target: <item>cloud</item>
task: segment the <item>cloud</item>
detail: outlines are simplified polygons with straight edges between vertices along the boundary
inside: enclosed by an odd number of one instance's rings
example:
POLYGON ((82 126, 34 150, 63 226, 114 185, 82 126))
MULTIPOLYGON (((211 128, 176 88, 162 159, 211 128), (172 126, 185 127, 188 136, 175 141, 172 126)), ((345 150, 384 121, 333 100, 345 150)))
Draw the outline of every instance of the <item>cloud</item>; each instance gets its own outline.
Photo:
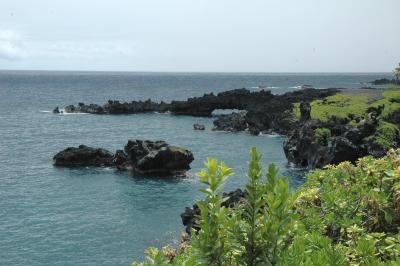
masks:
POLYGON ((17 32, 12 30, 0 30, 0 60, 15 60, 27 58, 38 60, 45 59, 57 60, 58 59, 64 60, 73 59, 94 60, 111 59, 117 57, 127 57, 134 54, 134 45, 131 41, 115 40, 50 40, 43 40, 27 39, 17 32))
POLYGON ((0 30, 0 59, 13 60, 14 60, 26 57, 27 54, 25 50, 22 45, 20 36, 14 31, 10 30, 0 30))
POLYGON ((121 57, 133 55, 133 44, 121 41, 102 41, 96 40, 88 41, 83 40, 78 42, 74 41, 64 41, 42 42, 35 42, 30 52, 31 57, 51 58, 70 59, 89 59, 87 60, 105 59, 117 57, 121 57))

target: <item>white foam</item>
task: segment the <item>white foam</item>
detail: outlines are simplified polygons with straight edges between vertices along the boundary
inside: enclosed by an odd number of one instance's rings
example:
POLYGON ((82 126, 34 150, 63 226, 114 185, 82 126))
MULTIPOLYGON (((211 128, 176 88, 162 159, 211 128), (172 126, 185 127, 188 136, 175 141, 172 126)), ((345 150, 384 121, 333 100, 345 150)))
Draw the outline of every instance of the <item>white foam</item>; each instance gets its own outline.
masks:
POLYGON ((301 86, 293 86, 288 88, 292 89, 300 89, 303 87, 301 86))
POLYGON ((156 114, 163 115, 171 115, 171 112, 169 111, 163 112, 159 112, 155 111, 154 113, 156 114))
MULTIPOLYGON (((60 113, 54 113, 56 115, 84 115, 89 113, 69 113, 65 112, 65 110, 63 109, 59 109, 60 113)), ((52 113, 54 112, 52 111, 45 110, 41 110, 38 112, 45 113, 52 113)))
POLYGON ((263 133, 261 132, 260 131, 259 136, 263 136, 271 138, 276 138, 281 136, 281 135, 274 133, 263 133))

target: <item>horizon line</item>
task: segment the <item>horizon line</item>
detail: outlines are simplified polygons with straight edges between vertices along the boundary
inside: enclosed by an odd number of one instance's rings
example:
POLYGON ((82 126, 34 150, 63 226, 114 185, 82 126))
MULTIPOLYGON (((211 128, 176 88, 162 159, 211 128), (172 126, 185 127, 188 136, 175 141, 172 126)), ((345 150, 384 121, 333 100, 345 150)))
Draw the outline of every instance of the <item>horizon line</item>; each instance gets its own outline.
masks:
POLYGON ((273 71, 269 72, 263 71, 183 71, 179 70, 175 71, 171 71, 139 70, 60 70, 38 69, 0 69, 0 72, 13 72, 11 71, 20 72, 77 72, 100 73, 154 73, 177 74, 238 74, 385 74, 394 73, 391 71, 351 71, 339 72, 335 71, 315 72, 310 71, 302 72, 293 71, 285 72, 273 71))

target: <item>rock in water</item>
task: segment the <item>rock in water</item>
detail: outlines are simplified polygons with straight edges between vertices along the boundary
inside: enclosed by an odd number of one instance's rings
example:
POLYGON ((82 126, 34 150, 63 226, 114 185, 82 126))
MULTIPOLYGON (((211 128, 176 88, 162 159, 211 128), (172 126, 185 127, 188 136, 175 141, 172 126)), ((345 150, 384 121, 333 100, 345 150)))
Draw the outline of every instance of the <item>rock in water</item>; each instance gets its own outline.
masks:
POLYGON ((52 112, 55 114, 59 114, 60 112, 58 105, 52 112))
POLYGON ((53 157, 54 165, 58 166, 71 167, 84 167, 89 166, 102 167, 113 166, 114 155, 110 152, 104 149, 94 148, 83 145, 80 145, 78 148, 70 147, 58 153, 53 157))
POLYGON ((194 159, 193 155, 190 151, 180 147, 172 146, 163 141, 135 140, 129 140, 124 149, 124 150, 117 150, 115 155, 104 149, 91 148, 81 144, 78 148, 70 147, 56 154, 53 158, 55 166, 76 167, 84 167, 88 166, 99 167, 115 167, 121 170, 131 170, 137 173, 145 175, 182 175, 186 170, 190 169, 190 164, 194 159))
POLYGON ((129 140, 124 149, 130 161, 134 171, 141 174, 174 175, 184 172, 190 168, 190 164, 194 159, 193 154, 188 150, 178 147, 170 145, 163 141, 157 141, 129 140))
POLYGON ((197 124, 197 123, 193 125, 194 130, 205 130, 205 126, 202 124, 197 124))

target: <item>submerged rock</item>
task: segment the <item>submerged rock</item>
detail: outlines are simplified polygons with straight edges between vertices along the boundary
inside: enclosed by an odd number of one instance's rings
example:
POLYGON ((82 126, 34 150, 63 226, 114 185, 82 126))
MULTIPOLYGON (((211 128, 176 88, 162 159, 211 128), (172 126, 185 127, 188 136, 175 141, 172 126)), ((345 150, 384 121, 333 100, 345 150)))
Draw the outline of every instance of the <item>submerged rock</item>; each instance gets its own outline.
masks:
POLYGON ((163 141, 135 140, 130 140, 125 146, 124 150, 118 150, 113 154, 107 150, 88 147, 82 144, 78 148, 70 147, 56 154, 53 158, 55 166, 76 167, 94 166, 95 167, 115 167, 121 170, 130 170, 143 175, 180 175, 184 174, 186 170, 190 169, 190 164, 194 159, 193 155, 190 151, 180 147, 172 146, 163 141))
POLYGON ((193 125, 194 130, 205 130, 205 126, 202 124, 197 124, 197 123, 193 125))

